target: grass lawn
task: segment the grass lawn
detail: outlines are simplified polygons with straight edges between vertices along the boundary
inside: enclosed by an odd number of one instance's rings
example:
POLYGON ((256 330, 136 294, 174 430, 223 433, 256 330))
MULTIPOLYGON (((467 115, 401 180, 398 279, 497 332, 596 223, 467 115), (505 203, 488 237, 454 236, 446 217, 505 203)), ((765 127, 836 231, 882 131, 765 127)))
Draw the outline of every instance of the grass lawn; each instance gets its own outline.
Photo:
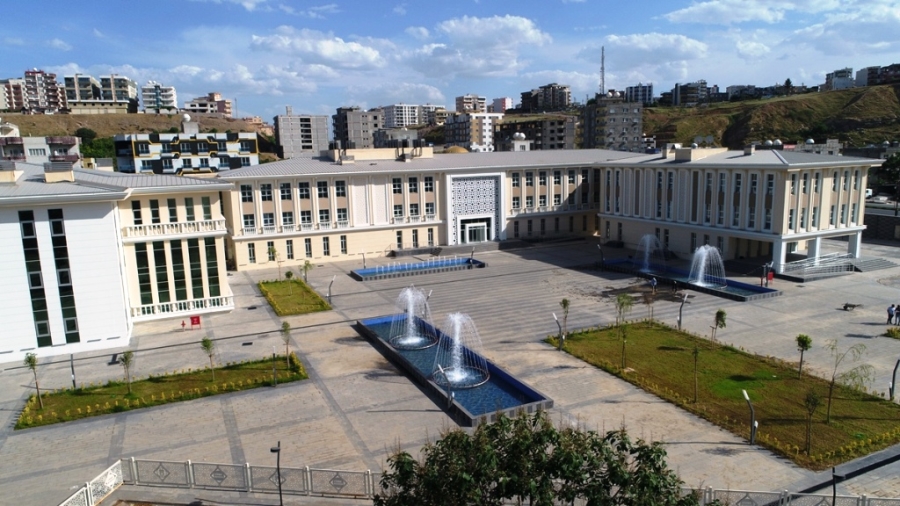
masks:
MULTIPOLYGON (((209 368, 150 377, 140 380, 132 379, 130 395, 126 381, 110 381, 104 385, 54 391, 41 391, 44 408, 40 409, 36 395, 30 397, 16 424, 15 429, 35 427, 174 402, 179 402, 224 393, 251 389, 271 385, 273 380, 272 361, 271 357, 260 360, 229 364, 215 369, 215 382, 209 368)), ((297 357, 290 353, 290 368, 282 355, 275 360, 278 383, 284 383, 307 379, 307 374, 297 357)))
POLYGON ((258 284, 259 288, 277 315, 282 316, 306 314, 314 312, 330 310, 331 306, 305 283, 297 279, 288 280, 263 281, 258 284))
MULTIPOLYGON (((626 325, 626 374, 621 372, 622 342, 614 328, 591 329, 568 336, 564 348, 570 354, 620 377, 721 427, 749 439, 749 409, 741 391, 746 389, 753 403, 759 424, 757 443, 789 458, 801 466, 813 469, 822 469, 875 451, 900 442, 900 406, 876 396, 839 386, 835 388, 829 425, 825 422, 828 399, 828 381, 805 374, 798 380, 797 368, 776 359, 757 356, 684 333, 660 324, 639 322, 626 325), (803 401, 810 389, 819 395, 821 402, 813 417, 810 455, 805 455, 807 414, 803 401), (698 402, 694 403, 694 346, 698 348, 698 402)), ((556 346, 556 337, 551 337, 546 341, 556 346)), ((845 362, 843 370, 851 365, 845 362)))

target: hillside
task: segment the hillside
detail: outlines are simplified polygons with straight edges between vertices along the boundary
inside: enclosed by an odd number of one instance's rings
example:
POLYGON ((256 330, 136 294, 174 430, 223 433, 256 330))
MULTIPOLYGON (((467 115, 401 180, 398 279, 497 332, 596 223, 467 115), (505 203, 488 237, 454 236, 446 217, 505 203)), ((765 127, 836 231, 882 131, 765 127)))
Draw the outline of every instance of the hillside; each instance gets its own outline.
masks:
MULTIPOLYGON (((67 114, 43 115, 28 115, 5 113, 0 115, 2 119, 18 126, 23 136, 45 136, 74 135, 75 131, 83 127, 94 130, 99 138, 111 137, 117 134, 136 133, 165 132, 173 128, 180 129, 182 118, 181 114, 170 115, 140 114, 71 115, 67 114)), ((215 117, 195 113, 192 118, 200 123, 200 132, 227 132, 252 132, 257 130, 252 124, 241 120, 215 117)))
POLYGON ((863 145, 890 140, 900 140, 900 85, 886 85, 820 93, 814 93, 769 99, 717 104, 698 108, 646 108, 644 114, 644 131, 650 135, 656 135, 658 145, 667 142, 691 143, 696 136, 712 135, 720 145, 738 149, 749 142, 779 139, 786 143, 800 142, 811 137, 821 143, 827 138, 836 138, 854 145, 863 145))

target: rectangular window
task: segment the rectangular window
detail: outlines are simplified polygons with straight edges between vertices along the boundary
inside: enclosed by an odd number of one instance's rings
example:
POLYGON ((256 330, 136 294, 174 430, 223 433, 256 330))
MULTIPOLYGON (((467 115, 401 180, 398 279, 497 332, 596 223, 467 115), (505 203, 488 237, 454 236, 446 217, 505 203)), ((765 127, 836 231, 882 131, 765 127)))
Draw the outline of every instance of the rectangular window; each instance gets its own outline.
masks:
POLYGON ((790 230, 794 230, 795 226, 795 209, 790 209, 789 212, 788 229, 790 230))
POLYGON ((347 241, 347 237, 346 235, 342 235, 339 237, 340 241, 340 248, 341 254, 345 254, 345 256, 348 252, 347 241))
POLYGON ((158 200, 153 199, 149 201, 150 208, 151 214, 151 223, 156 224, 160 223, 160 218, 159 205, 158 200))
POLYGON ((808 194, 809 190, 809 174, 805 172, 802 176, 801 190, 803 194, 808 194))
POLYGON ((306 258, 312 258, 312 253, 311 238, 304 239, 305 254, 306 258))
POLYGON ((396 220, 396 218, 401 218, 404 216, 403 213, 403 206, 398 204, 393 206, 393 216, 396 220))
POLYGON ((838 188, 840 183, 840 179, 839 172, 835 171, 833 174, 833 178, 832 191, 834 192, 838 191, 838 188))
POLYGON ((244 214, 243 217, 243 228, 246 229, 251 229, 255 228, 255 216, 252 214, 244 214))
POLYGON ((310 187, 308 182, 300 182, 298 185, 299 199, 310 199, 310 187))
POLYGON ((241 201, 243 202, 253 202, 253 190, 251 185, 240 185, 241 201))
POLYGON ((132 201, 132 208, 134 225, 142 225, 141 205, 140 201, 132 201))
POLYGON ((511 174, 511 181, 512 187, 520 187, 520 178, 519 173, 515 172, 511 174))
POLYGON ((268 241, 266 244, 266 248, 268 259, 268 261, 275 261, 276 259, 277 252, 274 245, 274 241, 268 241))
POLYGON ((171 153, 172 151, 172 147, 170 142, 162 142, 161 145, 161 152, 164 153, 171 153))
POLYGON ((840 219, 841 224, 846 224, 847 222, 847 213, 846 204, 841 204, 840 213, 840 219))
POLYGON ((190 153, 190 143, 186 142, 181 142, 180 145, 179 150, 183 153, 190 153))
POLYGON ((398 230, 396 233, 396 245, 397 249, 403 249, 403 232, 398 230))
POLYGON ((853 189, 858 191, 859 187, 859 172, 857 169, 855 172, 854 170, 853 181, 853 189))
POLYGON ((547 176, 546 172, 540 170, 539 175, 539 185, 542 186, 546 186, 547 184, 547 176))
POLYGON ((250 166, 250 157, 240 157, 241 166, 244 167, 250 166))
POLYGON ((561 195, 559 194, 555 194, 553 198, 553 205, 561 205, 561 195))
POLYGON ((767 177, 766 196, 773 196, 774 194, 774 187, 775 183, 774 179, 774 175, 770 174, 767 177))
POLYGON ((845 191, 849 191, 850 177, 849 171, 845 171, 843 175, 843 180, 844 178, 843 185, 843 190, 845 191))
POLYGON ((560 185, 561 183, 561 171, 554 171, 553 180, 553 184, 556 185, 560 185))
POLYGON ((167 199, 168 217, 168 223, 174 223, 178 221, 177 214, 177 206, 176 199, 167 199))
POLYGON ((418 217, 419 215, 419 204, 415 203, 417 204, 410 204, 409 209, 409 215, 412 217, 418 217))
POLYGON ((152 243, 154 260, 156 267, 156 276, 158 300, 161 303, 171 302, 171 298, 168 280, 168 271, 165 252, 165 242, 161 241, 156 241, 152 243))
POLYGON ((412 230, 412 246, 413 248, 417 248, 419 247, 418 240, 418 231, 419 230, 416 229, 412 230))
POLYGON ((209 285, 209 297, 219 297, 221 294, 219 280, 218 261, 216 244, 214 238, 204 238, 205 243, 207 263, 207 277, 209 285))
POLYGON ((318 216, 320 225, 321 224, 330 224, 330 210, 326 209, 322 210, 319 210, 319 214, 318 216))
POLYGON ((190 275, 192 290, 192 296, 195 300, 204 298, 203 281, 202 268, 199 243, 199 239, 187 239, 190 275))
POLYGON ((186 221, 191 222, 195 221, 195 212, 194 207, 193 198, 185 198, 185 205, 186 221))
POLYGON ((754 207, 750 207, 748 210, 748 221, 747 226, 752 229, 755 228, 755 217, 756 211, 754 207))
POLYGON ((212 219, 211 208, 211 204, 210 197, 206 196, 201 198, 201 206, 203 215, 203 219, 207 221, 212 219))
POLYGON ((288 211, 284 211, 283 213, 282 211, 282 224, 283 226, 287 226, 294 225, 294 217, 293 212, 288 211))
POLYGON ((173 163, 172 159, 167 158, 162 160, 162 165, 164 169, 172 169, 173 167, 173 163))
POLYGON ((807 211, 806 207, 801 209, 800 218, 800 228, 802 229, 806 229, 807 227, 807 211))
POLYGON ((242 140, 244 141, 240 141, 240 151, 243 152, 251 152, 252 150, 252 142, 248 140, 242 140))
POLYGON ((192 168, 192 160, 189 158, 186 158, 182 159, 182 168, 184 168, 188 169, 192 168))
POLYGON ((817 194, 820 190, 820 173, 815 173, 814 177, 813 178, 813 192, 817 194))
POLYGON ((852 223, 856 223, 857 219, 857 204, 852 202, 851 207, 851 215, 850 222, 852 223))
POLYGON ((319 181, 317 184, 317 197, 321 199, 322 198, 328 198, 328 189, 327 182, 323 181, 319 181))
POLYGON ((433 192, 434 190, 434 181, 433 177, 427 175, 424 179, 424 191, 427 192, 433 192))
POLYGON ((435 213, 435 204, 430 202, 425 204, 425 212, 427 216, 429 216, 433 217, 435 213))
POLYGON ((751 174, 750 177, 750 193, 751 195, 755 195, 757 194, 758 186, 758 175, 756 174, 751 174))
POLYGON ((576 184, 576 174, 574 170, 569 170, 568 173, 568 184, 572 185, 576 184))
POLYGON ((200 158, 199 163, 200 161, 200 167, 203 168, 208 168, 209 166, 209 159, 207 158, 200 158))
POLYGON ((260 184, 260 191, 261 201, 272 201, 273 199, 272 184, 260 184))
POLYGON ((338 208, 336 211, 336 218, 339 223, 347 225, 348 221, 348 208, 338 208))
POLYGON ((137 145, 137 149, 139 154, 149 154, 149 144, 144 143, 140 143, 138 144, 137 145))
POLYGON ((402 194, 402 179, 400 178, 393 178, 392 181, 392 193, 395 194, 402 194))
POLYGON ((301 211, 300 214, 301 221, 299 222, 302 224, 311 224, 312 222, 311 216, 311 211, 301 211))
POLYGON ((255 243, 248 243, 248 259, 249 263, 256 263, 256 258, 255 243))
POLYGON ((152 292, 152 284, 149 265, 149 257, 146 243, 135 243, 135 250, 136 266, 141 302, 142 305, 149 305, 153 303, 152 292))
POLYGON ((829 218, 829 225, 832 225, 831 226, 835 225, 835 205, 831 205, 830 207, 829 218))
POLYGON ((813 207, 811 213, 812 213, 811 222, 811 226, 815 228, 818 227, 818 207, 813 207))
POLYGON ((275 227, 274 213, 264 213, 262 214, 263 222, 264 223, 262 223, 264 227, 275 227))
POLYGON ((542 195, 540 196, 539 197, 539 207, 545 207, 547 204, 547 199, 546 195, 542 195))
POLYGON ((409 193, 418 193, 418 182, 416 177, 409 177, 408 179, 408 183, 409 193))
POLYGON ((347 197, 347 189, 345 181, 335 181, 335 197, 347 197))
POLYGON ((225 141, 216 141, 217 146, 217 150, 220 151, 227 152, 227 142, 225 141))
POLYGON ((521 202, 520 197, 514 196, 516 197, 512 197, 512 208, 515 209, 519 209, 520 207, 521 202))
POLYGON ((790 179, 790 194, 795 196, 796 192, 797 176, 796 174, 791 174, 790 179))
POLYGON ((294 259, 293 244, 293 240, 289 239, 287 240, 286 241, 286 258, 289 260, 294 259))
POLYGON ((282 201, 288 201, 292 200, 292 189, 290 183, 280 183, 280 197, 282 201))
POLYGON ((208 142, 202 141, 197 143, 198 153, 208 153, 209 149, 209 145, 208 142))
POLYGON ((175 290, 175 296, 177 301, 188 300, 187 292, 186 277, 183 252, 181 240, 173 240, 170 242, 171 248, 173 279, 175 290))
POLYGON ((526 199, 526 208, 530 209, 534 207, 534 197, 532 196, 527 196, 526 199))
POLYGON ((527 172, 525 173, 526 181, 526 187, 530 187, 534 186, 533 173, 531 172, 527 172))

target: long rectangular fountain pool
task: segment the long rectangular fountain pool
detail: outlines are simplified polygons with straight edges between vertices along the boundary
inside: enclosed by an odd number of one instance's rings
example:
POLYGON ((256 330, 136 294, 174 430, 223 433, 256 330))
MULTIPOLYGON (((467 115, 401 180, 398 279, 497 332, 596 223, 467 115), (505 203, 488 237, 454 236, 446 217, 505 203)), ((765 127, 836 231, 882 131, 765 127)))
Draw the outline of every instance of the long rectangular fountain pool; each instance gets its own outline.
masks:
POLYGON ((351 271, 351 276, 358 281, 403 277, 407 276, 476 268, 484 268, 488 264, 470 257, 457 257, 443 257, 431 258, 416 262, 399 262, 351 271))
MULTIPOLYGON (((390 335, 392 323, 397 317, 405 319, 406 315, 390 315, 358 321, 356 325, 357 331, 366 338, 386 358, 407 374, 448 411, 449 415, 461 426, 473 426, 486 421, 493 422, 501 412, 511 417, 520 410, 531 413, 538 409, 550 409, 553 405, 553 401, 534 389, 520 381, 501 368, 487 360, 487 365, 490 375, 487 382, 473 388, 452 389, 453 403, 447 408, 447 390, 434 382, 430 375, 437 351, 437 347, 413 350, 407 349, 397 349, 390 344, 390 335)), ((436 334, 441 335, 440 329, 433 329, 436 334)))

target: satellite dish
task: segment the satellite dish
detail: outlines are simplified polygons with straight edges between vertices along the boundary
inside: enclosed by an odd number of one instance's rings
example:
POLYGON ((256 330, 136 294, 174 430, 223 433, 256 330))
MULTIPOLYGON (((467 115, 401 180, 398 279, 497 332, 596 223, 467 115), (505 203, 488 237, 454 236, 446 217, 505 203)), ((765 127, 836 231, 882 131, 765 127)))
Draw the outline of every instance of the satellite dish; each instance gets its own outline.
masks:
POLYGON ((714 137, 710 135, 707 135, 705 139, 706 143, 709 145, 713 144, 714 140, 714 137))
POLYGON ((703 137, 698 135, 694 137, 693 142, 696 144, 698 144, 703 142, 703 137))

